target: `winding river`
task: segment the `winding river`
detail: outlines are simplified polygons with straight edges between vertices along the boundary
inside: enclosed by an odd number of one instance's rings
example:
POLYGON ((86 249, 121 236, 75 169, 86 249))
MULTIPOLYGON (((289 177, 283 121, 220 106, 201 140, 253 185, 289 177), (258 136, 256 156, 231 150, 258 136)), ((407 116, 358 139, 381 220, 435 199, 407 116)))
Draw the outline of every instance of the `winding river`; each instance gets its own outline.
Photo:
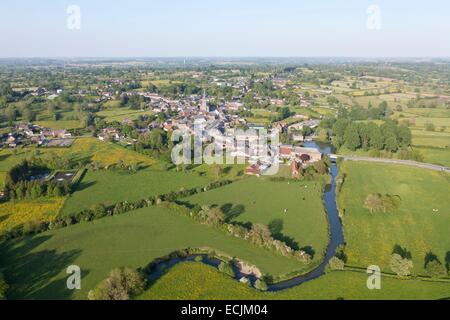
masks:
MULTIPOLYGON (((324 258, 321 264, 307 274, 292 278, 275 284, 269 285, 269 291, 277 291, 287 289, 317 278, 321 276, 325 273, 325 269, 329 261, 335 254, 338 247, 344 243, 344 238, 342 225, 336 203, 336 178, 338 175, 338 166, 333 161, 331 171, 331 185, 328 185, 324 193, 324 202, 329 223, 330 239, 324 258)), ((318 149, 325 155, 331 154, 335 151, 331 145, 312 141, 304 143, 304 146, 318 149)))
MULTIPOLYGON (((344 243, 344 238, 342 225, 337 208, 336 199, 336 178, 338 175, 338 170, 337 165, 333 162, 331 170, 331 184, 326 187, 324 194, 324 203, 329 223, 329 228, 330 240, 322 263, 310 272, 303 275, 294 277, 284 281, 268 285, 268 290, 273 292, 288 289, 302 284, 322 276, 329 261, 335 254, 338 247, 344 243)), ((221 260, 203 255, 192 255, 185 258, 175 258, 161 263, 156 266, 150 276, 152 280, 159 278, 167 269, 183 261, 196 261, 200 260, 204 263, 211 266, 218 267, 221 262, 221 260)), ((304 146, 319 149, 324 155, 332 154, 334 150, 331 145, 312 141, 304 143, 304 146)), ((248 277, 235 268, 236 280, 244 276, 248 277)), ((250 277, 249 279, 253 282, 255 279, 250 277)))

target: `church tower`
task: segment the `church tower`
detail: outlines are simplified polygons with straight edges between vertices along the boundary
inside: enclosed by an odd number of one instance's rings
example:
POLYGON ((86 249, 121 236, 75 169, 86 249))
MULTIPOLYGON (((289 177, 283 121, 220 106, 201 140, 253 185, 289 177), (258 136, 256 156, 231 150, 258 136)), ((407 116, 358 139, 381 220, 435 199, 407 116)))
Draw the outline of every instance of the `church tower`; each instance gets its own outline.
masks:
POLYGON ((206 90, 204 90, 200 110, 205 112, 209 112, 209 109, 206 98, 206 90))

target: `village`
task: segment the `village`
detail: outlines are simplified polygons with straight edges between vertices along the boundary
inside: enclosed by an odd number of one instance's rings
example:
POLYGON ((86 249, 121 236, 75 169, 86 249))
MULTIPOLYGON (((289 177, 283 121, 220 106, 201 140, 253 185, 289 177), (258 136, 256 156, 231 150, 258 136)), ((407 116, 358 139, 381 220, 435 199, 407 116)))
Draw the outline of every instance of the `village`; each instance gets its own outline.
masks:
MULTIPOLYGON (((233 156, 243 160, 249 165, 245 171, 246 174, 259 176, 275 162, 292 166, 293 177, 299 166, 307 166, 323 158, 319 151, 311 148, 301 148, 301 144, 306 140, 311 140, 321 120, 302 115, 293 115, 289 122, 282 119, 267 125, 249 122, 242 114, 250 111, 243 99, 250 92, 246 78, 242 77, 232 82, 223 82, 219 79, 214 79, 213 83, 218 86, 233 87, 240 95, 232 97, 230 101, 207 95, 206 91, 170 99, 159 93, 128 91, 124 92, 114 91, 115 86, 125 85, 133 88, 133 83, 125 83, 120 80, 113 80, 110 84, 96 87, 95 93, 83 89, 78 92, 78 96, 95 95, 100 97, 93 100, 93 105, 115 100, 126 101, 137 101, 135 109, 147 112, 152 115, 141 116, 140 121, 125 118, 121 121, 108 122, 96 127, 91 133, 85 131, 84 135, 92 134, 101 141, 118 143, 124 146, 133 146, 138 140, 136 134, 142 135, 159 128, 169 135, 176 130, 192 135, 198 134, 196 127, 202 127, 202 142, 214 141, 220 148, 222 144, 224 149, 233 156), (265 148, 258 145, 262 129, 269 134, 283 134, 288 137, 289 145, 278 142, 265 148), (237 141, 243 139, 247 142, 243 145, 237 141)), ((30 145, 41 147, 70 147, 80 133, 69 129, 54 130, 36 124, 22 122, 16 124, 10 131, 2 136, 1 145, 6 148, 26 147, 30 145)), ((63 94, 62 90, 48 90, 44 88, 36 88, 30 95, 51 101, 63 94)), ((285 99, 275 99, 254 94, 256 102, 274 105, 280 110, 286 103, 285 99)), ((284 90, 287 81, 281 78, 272 79, 274 86, 284 90)), ((310 105, 309 100, 301 93, 298 97, 298 103, 306 107, 310 105)), ((257 81, 265 82, 266 78, 257 81)))

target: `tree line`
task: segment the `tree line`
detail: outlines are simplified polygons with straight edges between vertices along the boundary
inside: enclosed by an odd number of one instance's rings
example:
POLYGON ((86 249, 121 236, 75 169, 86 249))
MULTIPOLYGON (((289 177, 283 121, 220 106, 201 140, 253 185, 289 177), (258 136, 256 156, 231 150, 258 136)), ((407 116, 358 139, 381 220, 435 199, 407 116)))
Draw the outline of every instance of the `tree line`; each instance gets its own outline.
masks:
POLYGON ((333 144, 338 148, 345 147, 352 151, 359 149, 366 151, 371 150, 385 150, 389 152, 396 152, 400 149, 408 148, 411 144, 412 140, 411 130, 407 127, 398 125, 392 121, 387 121, 380 126, 373 122, 355 122, 349 119, 343 118, 338 118, 337 120, 329 119, 321 122, 321 127, 327 129, 331 135, 333 144))
POLYGON ((5 187, 4 192, 11 200, 37 199, 43 197, 58 197, 66 195, 71 192, 71 185, 68 181, 60 182, 56 182, 43 179, 30 179, 34 175, 41 174, 50 170, 49 168, 43 166, 39 163, 35 163, 28 160, 24 160, 12 168, 6 173, 5 182, 5 187))

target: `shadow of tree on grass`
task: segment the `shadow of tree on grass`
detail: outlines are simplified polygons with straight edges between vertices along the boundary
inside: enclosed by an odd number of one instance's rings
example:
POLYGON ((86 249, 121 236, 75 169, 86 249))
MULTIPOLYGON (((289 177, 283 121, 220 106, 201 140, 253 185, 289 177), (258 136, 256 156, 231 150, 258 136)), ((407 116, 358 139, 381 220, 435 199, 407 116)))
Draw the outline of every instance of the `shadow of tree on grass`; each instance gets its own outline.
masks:
POLYGON ((410 259, 408 260, 412 259, 412 255, 410 251, 409 252, 406 248, 399 246, 401 245, 396 244, 393 249, 392 253, 394 254, 398 254, 403 258, 410 259))
POLYGON ((224 213, 225 219, 226 222, 229 223, 241 215, 245 212, 245 206, 241 204, 235 205, 234 205, 230 203, 226 203, 220 207, 221 211, 224 213))
MULTIPOLYGON (((81 253, 81 250, 72 250, 60 253, 55 250, 41 249, 38 248, 52 237, 48 235, 40 235, 12 241, 0 245, 0 254, 1 258, 0 263, 4 269, 4 273, 11 286, 9 297, 13 299, 71 299, 73 292, 66 287, 66 280, 69 275, 65 273, 66 268, 72 264, 81 253), (64 272, 64 276, 56 277, 62 272, 64 272)), ((88 270, 82 270, 82 277, 88 273, 88 270)))
POLYGON ((284 227, 284 223, 282 219, 273 219, 268 225, 268 227, 274 239, 281 241, 285 243, 290 247, 295 250, 299 250, 300 248, 298 243, 294 238, 287 236, 282 233, 284 227))

